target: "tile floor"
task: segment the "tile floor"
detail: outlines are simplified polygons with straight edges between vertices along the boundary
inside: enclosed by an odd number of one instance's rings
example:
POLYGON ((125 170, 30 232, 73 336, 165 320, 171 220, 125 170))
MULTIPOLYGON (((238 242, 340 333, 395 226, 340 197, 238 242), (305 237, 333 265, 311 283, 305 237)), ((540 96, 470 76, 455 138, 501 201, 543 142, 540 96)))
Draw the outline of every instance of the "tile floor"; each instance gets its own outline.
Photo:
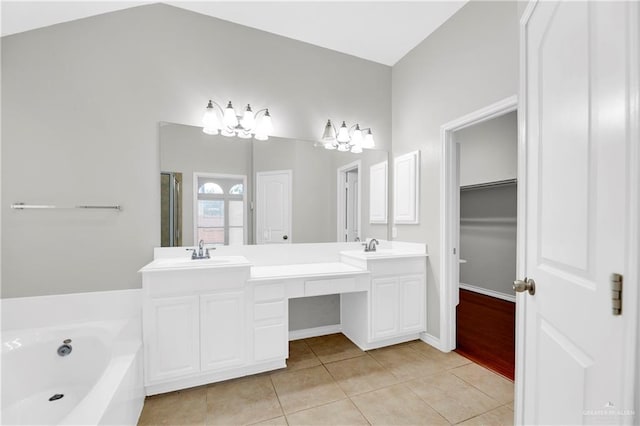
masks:
POLYGON ((290 357, 286 369, 146 398, 139 425, 169 425, 365 425, 369 424, 398 425, 513 425, 513 383, 453 352, 445 354, 420 341, 411 342, 366 352, 360 350, 341 333, 325 336, 290 342, 290 357))

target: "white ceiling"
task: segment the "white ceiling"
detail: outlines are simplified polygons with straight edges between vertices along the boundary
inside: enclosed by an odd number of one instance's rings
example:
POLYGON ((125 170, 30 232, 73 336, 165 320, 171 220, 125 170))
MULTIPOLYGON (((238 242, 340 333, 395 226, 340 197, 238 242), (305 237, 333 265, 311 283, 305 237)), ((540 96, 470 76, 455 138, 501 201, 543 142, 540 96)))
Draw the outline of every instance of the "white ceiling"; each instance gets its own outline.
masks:
MULTIPOLYGON (((408 52, 423 40, 465 4, 467 0, 448 0, 444 1, 355 1, 349 2, 327 1, 283 1, 279 2, 265 1, 169 1, 168 4, 305 42, 387 65, 393 65, 408 52)), ((2 36, 148 3, 144 1, 38 1, 10 1, 2 0, 2 36)))

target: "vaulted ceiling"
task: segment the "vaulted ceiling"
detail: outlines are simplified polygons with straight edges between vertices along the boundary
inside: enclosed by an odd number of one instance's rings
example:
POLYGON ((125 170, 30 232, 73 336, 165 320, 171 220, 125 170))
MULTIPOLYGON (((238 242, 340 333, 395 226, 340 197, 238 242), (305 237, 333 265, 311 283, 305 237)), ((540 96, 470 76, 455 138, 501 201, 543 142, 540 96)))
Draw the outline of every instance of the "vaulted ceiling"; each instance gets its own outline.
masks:
MULTIPOLYGON (((254 2, 240 1, 171 1, 166 3, 171 5, 319 46, 387 65, 393 65, 408 52, 428 36, 465 4, 467 0, 445 1, 361 1, 349 2, 327 1, 258 1, 254 2)), ((2 36, 150 3, 137 1, 38 1, 2 1, 2 36)))

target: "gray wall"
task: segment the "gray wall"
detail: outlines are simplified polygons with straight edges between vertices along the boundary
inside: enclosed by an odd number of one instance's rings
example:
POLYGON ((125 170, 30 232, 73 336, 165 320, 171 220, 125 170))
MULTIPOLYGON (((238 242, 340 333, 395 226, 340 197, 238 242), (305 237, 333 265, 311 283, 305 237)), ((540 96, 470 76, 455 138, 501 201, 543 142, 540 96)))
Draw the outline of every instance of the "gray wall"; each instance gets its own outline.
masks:
MULTIPOLYGON (((161 123, 159 136, 160 142, 160 170, 166 172, 183 172, 182 197, 182 224, 183 246, 194 246, 193 223, 193 173, 198 172, 239 175, 247 176, 247 199, 251 201, 252 147, 252 140, 245 140, 204 134, 201 127, 179 125, 168 123, 161 123)), ((248 227, 246 231, 250 242, 252 237, 251 217, 247 216, 248 227)))
POLYGON ((522 9, 514 2, 489 2, 471 1, 396 64, 392 71, 392 103, 393 155, 397 156, 415 150, 421 150, 420 225, 397 225, 397 240, 422 242, 428 244, 430 256, 427 296, 428 300, 428 332, 439 338, 440 232, 439 204, 440 192, 440 125, 517 93, 518 87, 518 21, 522 9))
POLYGON ((454 137, 455 141, 460 144, 460 186, 511 179, 515 179, 517 175, 517 111, 509 113, 455 132, 454 137))
POLYGON ((267 143, 255 142, 254 147, 254 173, 278 170, 292 170, 292 242, 296 243, 315 242, 336 242, 335 207, 335 186, 331 186, 332 157, 323 149, 314 149, 312 143, 301 141, 280 139, 267 143))
POLYGON ((483 288, 507 295, 516 295, 511 286, 516 277, 516 236, 517 184, 461 191, 460 202, 460 257, 468 262, 460 265, 460 282, 483 288))
POLYGON ((232 99, 237 107, 249 102, 256 108, 268 106, 273 117, 276 136, 311 140, 317 139, 327 118, 362 123, 374 129, 378 146, 389 149, 391 137, 391 71, 389 67, 162 4, 153 4, 69 22, 2 38, 2 297, 11 297, 136 288, 142 284, 137 270, 152 258, 152 247, 160 245, 158 121, 199 125, 208 98, 223 102, 232 99), (29 203, 73 204, 78 203, 119 203, 124 207, 121 213, 84 211, 11 211, 8 205, 18 201, 29 203))

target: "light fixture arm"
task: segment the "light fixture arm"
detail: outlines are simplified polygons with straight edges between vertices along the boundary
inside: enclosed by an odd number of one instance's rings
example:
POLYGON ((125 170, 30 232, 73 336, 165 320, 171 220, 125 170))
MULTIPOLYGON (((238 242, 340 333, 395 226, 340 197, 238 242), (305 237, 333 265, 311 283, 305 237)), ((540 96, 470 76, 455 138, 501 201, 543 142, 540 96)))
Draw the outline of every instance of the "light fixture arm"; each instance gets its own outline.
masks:
POLYGON ((216 101, 210 100, 209 100, 209 105, 207 106, 208 108, 210 104, 212 106, 210 107, 216 106, 221 115, 225 114, 223 109, 216 101))

